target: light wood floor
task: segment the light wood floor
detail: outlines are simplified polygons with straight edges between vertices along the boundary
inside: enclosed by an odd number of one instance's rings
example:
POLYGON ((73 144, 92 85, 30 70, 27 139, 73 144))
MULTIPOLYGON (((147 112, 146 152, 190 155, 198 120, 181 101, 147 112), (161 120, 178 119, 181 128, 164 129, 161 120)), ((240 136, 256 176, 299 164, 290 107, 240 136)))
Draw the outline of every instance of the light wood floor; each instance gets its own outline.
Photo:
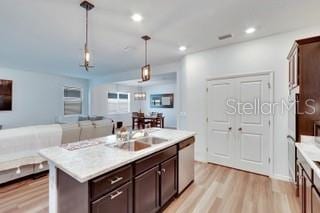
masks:
MULTIPOLYGON (((190 212, 199 213, 204 213, 206 212, 215 213, 299 213, 299 205, 294 190, 293 186, 289 183, 270 179, 270 178, 249 173, 228 168, 215 165, 195 163, 195 182, 177 199, 165 210, 165 213, 186 213, 190 212)), ((37 180, 29 180, 8 186, 0 188, 0 213, 43 213, 48 212, 48 178, 44 177, 37 180)))
POLYGON ((285 182, 271 179, 267 177, 215 165, 196 163, 195 166, 195 183, 192 185, 177 199, 166 209, 165 213, 187 213, 191 212, 198 213, 204 213, 208 212, 213 213, 299 213, 300 206, 299 208, 298 200, 295 196, 294 188, 292 184, 285 182))

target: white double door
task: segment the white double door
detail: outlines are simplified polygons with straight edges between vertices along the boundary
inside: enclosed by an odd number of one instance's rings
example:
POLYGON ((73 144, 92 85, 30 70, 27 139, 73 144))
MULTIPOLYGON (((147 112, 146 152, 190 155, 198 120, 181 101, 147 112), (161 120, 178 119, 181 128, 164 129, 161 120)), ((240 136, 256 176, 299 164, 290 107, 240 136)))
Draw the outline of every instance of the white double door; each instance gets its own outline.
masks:
POLYGON ((268 74, 252 76, 208 81, 208 125, 207 129, 208 161, 214 163, 260 174, 269 175, 269 159, 270 131, 270 121, 269 106, 265 103, 269 103, 271 90, 269 82, 270 78, 268 74))

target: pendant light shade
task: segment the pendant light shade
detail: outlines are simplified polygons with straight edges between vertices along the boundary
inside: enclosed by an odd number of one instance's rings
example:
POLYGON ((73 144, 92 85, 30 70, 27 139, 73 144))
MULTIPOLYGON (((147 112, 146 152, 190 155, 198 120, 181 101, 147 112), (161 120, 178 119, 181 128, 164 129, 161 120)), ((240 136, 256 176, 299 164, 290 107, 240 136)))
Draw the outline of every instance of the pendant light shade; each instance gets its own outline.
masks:
POLYGON ((147 81, 150 80, 151 76, 151 67, 150 65, 146 65, 142 67, 142 72, 141 70, 142 75, 142 79, 143 81, 147 81))
POLYGON ((134 93, 134 100, 138 101, 145 100, 146 100, 146 93, 141 91, 142 92, 138 92, 134 93))
POLYGON ((151 76, 151 67, 149 63, 148 65, 147 56, 148 52, 147 51, 147 41, 151 39, 151 37, 150 37, 146 35, 141 38, 145 41, 145 64, 141 69, 141 75, 142 81, 146 81, 150 80, 151 76))
MULTIPOLYGON (((143 92, 142 90, 142 86, 139 86, 138 88, 138 92, 135 92, 134 95, 134 100, 137 101, 145 101, 146 99, 146 92, 143 92)), ((141 82, 143 81, 138 81, 139 84, 143 83, 141 82)))
POLYGON ((91 9, 95 8, 93 7, 95 6, 88 1, 84 1, 79 5, 82 7, 86 10, 86 28, 85 37, 84 54, 84 61, 83 65, 80 65, 80 66, 85 68, 86 71, 89 71, 89 67, 90 68, 94 67, 90 65, 90 54, 88 46, 88 13, 91 9))

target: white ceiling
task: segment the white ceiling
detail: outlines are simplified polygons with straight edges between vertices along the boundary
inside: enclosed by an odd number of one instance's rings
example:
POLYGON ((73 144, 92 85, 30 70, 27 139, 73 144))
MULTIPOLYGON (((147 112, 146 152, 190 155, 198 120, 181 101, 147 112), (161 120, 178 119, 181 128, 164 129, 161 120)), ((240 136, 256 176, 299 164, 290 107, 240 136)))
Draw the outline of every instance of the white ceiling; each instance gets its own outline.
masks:
POLYGON ((165 74, 157 75, 153 75, 151 79, 150 80, 145 82, 141 82, 141 79, 130 80, 126 81, 117 82, 116 84, 128 86, 143 87, 147 87, 159 85, 173 84, 176 83, 176 73, 167 73, 165 74))
POLYGON ((156 65, 176 61, 182 58, 183 54, 178 51, 178 46, 183 44, 188 46, 187 54, 210 48, 247 40, 318 24, 320 4, 319 0, 167 0, 156 1, 152 0, 94 0, 96 7, 90 14, 90 46, 93 56, 93 62, 96 67, 89 73, 84 72, 79 66, 82 61, 82 52, 84 40, 84 10, 79 6, 80 0, 1 0, 0 15, 0 33, 1 37, 0 66, 19 69, 68 75, 89 78, 93 78, 116 72, 126 71, 140 67, 143 62, 143 42, 139 37, 145 34, 151 35, 149 55, 151 65, 156 65), (130 16, 136 12, 141 13, 145 19, 140 23, 135 23, 130 20, 130 16), (224 41, 218 41, 217 36, 232 33, 234 38, 224 41), (257 27, 257 32, 252 35, 245 35, 244 30, 251 26, 257 27))

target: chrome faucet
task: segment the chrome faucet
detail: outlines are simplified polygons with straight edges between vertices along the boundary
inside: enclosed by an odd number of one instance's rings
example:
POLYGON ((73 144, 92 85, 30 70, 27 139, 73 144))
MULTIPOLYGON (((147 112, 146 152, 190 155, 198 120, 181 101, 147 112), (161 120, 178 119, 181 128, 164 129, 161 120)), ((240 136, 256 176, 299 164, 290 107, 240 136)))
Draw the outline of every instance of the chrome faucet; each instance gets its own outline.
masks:
POLYGON ((149 133, 147 131, 143 130, 134 131, 130 130, 130 139, 140 138, 141 137, 145 137, 149 136, 149 133))

